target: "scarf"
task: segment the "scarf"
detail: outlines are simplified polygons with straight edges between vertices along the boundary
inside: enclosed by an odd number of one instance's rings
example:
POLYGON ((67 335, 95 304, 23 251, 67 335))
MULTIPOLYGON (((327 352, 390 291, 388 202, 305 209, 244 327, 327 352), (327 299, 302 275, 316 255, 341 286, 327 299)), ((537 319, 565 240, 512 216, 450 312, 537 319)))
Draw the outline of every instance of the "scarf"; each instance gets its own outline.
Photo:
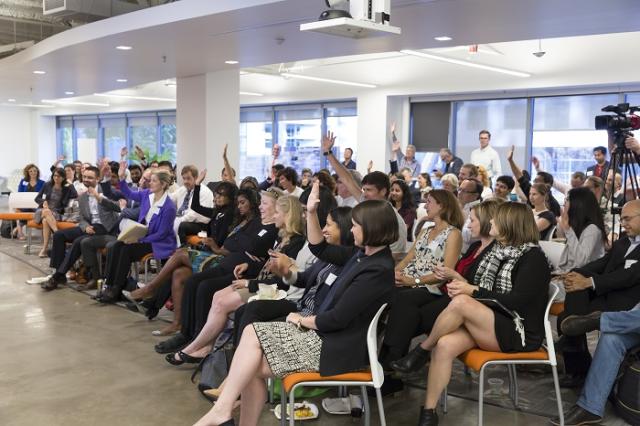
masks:
POLYGON ((478 286, 486 290, 495 292, 500 294, 509 293, 512 288, 511 274, 515 265, 523 254, 524 254, 536 245, 531 243, 527 243, 517 246, 505 246, 497 242, 488 254, 481 260, 476 273, 476 277, 478 277, 478 286))

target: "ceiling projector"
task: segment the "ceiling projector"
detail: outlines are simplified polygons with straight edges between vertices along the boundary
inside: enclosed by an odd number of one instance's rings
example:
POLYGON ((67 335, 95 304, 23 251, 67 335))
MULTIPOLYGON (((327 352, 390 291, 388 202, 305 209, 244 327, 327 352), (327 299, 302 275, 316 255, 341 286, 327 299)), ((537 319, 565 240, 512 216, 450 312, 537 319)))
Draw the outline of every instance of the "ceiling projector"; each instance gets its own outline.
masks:
POLYGON ((390 0, 323 0, 329 9, 324 11, 317 22, 307 23, 300 26, 300 31, 313 31, 353 38, 362 38, 366 37, 401 33, 401 29, 390 25, 390 0))

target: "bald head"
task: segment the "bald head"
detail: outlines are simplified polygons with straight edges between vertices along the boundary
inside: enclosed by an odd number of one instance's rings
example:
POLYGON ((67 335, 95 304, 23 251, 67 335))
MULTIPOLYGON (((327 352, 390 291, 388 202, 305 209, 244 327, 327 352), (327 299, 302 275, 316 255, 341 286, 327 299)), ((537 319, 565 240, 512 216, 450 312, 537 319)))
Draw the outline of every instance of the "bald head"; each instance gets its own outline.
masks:
POLYGON ((628 202, 624 205, 621 212, 620 219, 621 223, 625 230, 628 236, 633 237, 640 235, 640 200, 635 199, 628 202))

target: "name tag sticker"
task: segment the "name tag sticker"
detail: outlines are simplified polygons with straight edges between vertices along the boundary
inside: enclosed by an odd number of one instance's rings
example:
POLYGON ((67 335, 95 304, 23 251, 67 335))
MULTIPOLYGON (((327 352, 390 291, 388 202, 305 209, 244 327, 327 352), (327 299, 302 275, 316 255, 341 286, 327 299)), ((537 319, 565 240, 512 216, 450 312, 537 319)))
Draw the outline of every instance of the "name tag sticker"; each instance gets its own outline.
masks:
POLYGON ((591 176, 593 175, 593 171, 587 171, 586 174, 586 176, 591 176))
POLYGON ((263 229, 258 233, 259 238, 260 237, 264 236, 267 232, 267 230, 263 229))
POLYGON ((626 260, 625 263, 624 269, 628 269, 633 265, 639 261, 636 260, 626 260))
POLYGON ((325 285, 326 284, 330 286, 334 283, 337 278, 336 274, 330 273, 327 277, 325 281, 325 285))

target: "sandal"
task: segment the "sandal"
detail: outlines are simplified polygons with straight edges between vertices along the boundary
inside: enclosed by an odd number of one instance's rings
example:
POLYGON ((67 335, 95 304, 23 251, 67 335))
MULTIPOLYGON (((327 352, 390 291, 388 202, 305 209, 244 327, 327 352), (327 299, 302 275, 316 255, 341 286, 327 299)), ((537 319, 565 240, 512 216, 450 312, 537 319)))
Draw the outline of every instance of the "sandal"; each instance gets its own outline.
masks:
POLYGON ((199 364, 203 358, 197 357, 193 357, 187 354, 182 351, 177 352, 168 354, 165 358, 167 362, 171 364, 176 366, 181 365, 185 363, 194 364, 199 364), (178 355, 179 359, 176 359, 176 355, 178 355))

